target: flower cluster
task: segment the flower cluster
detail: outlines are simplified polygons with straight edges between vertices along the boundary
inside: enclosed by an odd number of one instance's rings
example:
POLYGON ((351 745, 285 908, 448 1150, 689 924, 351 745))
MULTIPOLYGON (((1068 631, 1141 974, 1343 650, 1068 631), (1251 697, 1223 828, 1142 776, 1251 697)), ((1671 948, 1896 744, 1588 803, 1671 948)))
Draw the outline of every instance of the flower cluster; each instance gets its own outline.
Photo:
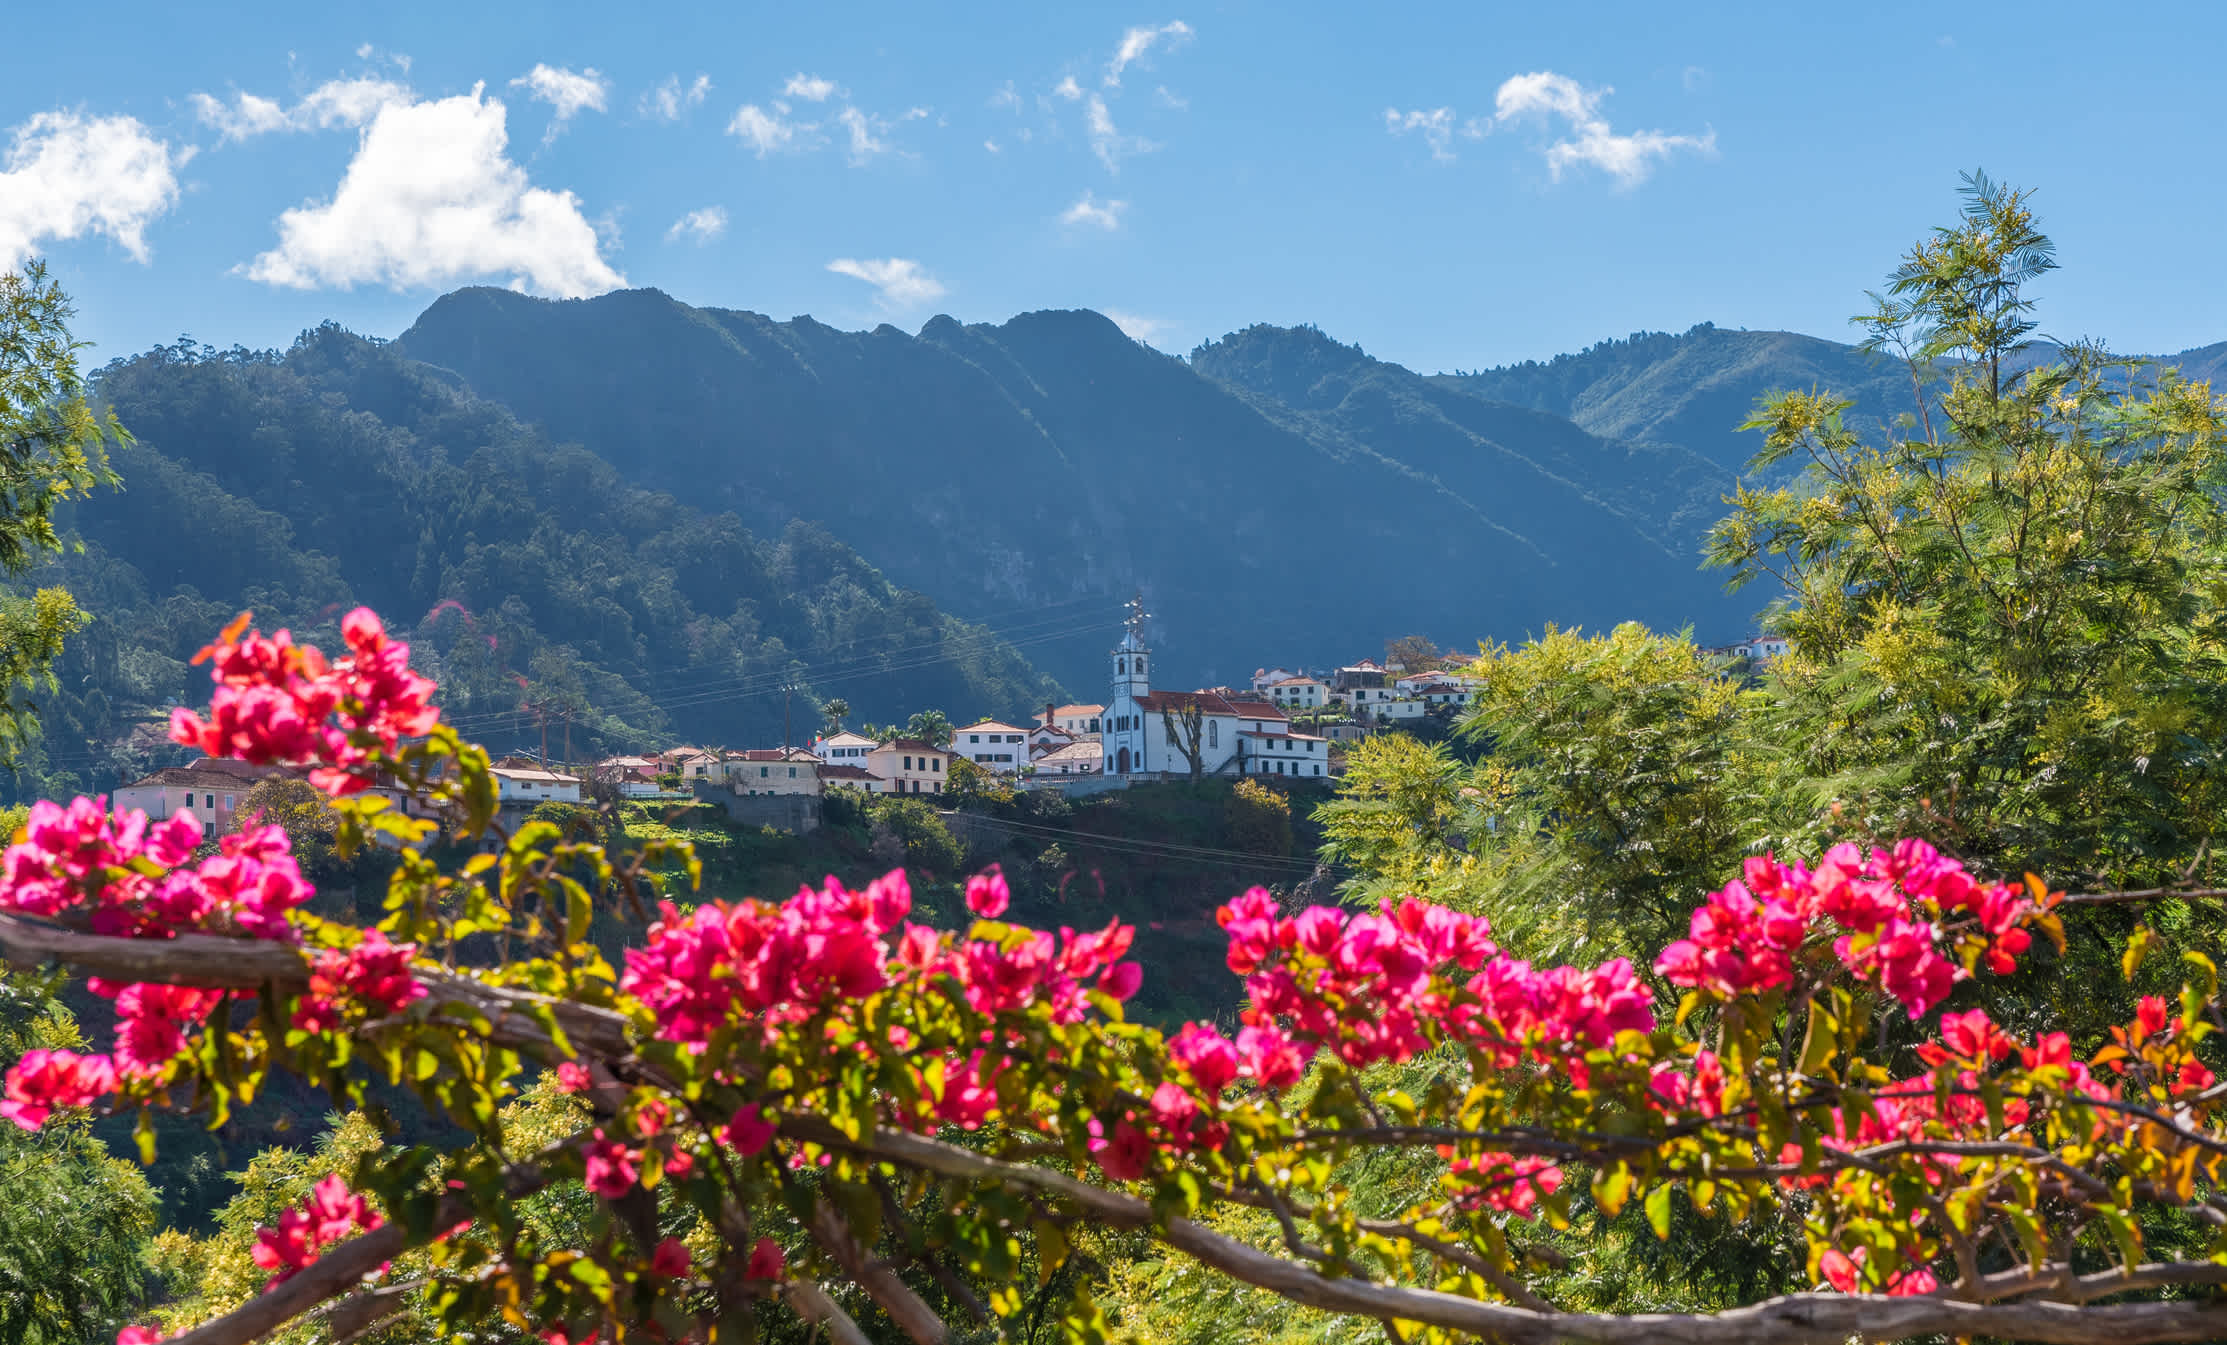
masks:
POLYGON ((1485 920, 1414 900, 1359 916, 1320 906, 1285 919, 1268 892, 1256 887, 1221 909, 1217 917, 1229 938, 1228 965, 1247 980, 1246 1024, 1265 1031, 1239 1046, 1241 1073, 1264 1081, 1289 1075, 1324 1044, 1351 1066, 1407 1059, 1430 1046, 1439 1032, 1492 1050, 1506 1065, 1527 1052, 1537 1055, 1606 1047, 1623 1031, 1647 1032, 1653 1028, 1652 997, 1629 962, 1619 959, 1589 969, 1564 966, 1541 970, 1502 955, 1485 920))
POLYGON ((258 1267, 275 1272, 266 1286, 266 1291, 316 1261, 323 1249, 358 1232, 379 1229, 385 1220, 361 1195, 353 1193, 339 1176, 330 1175, 315 1186, 303 1204, 283 1212, 276 1227, 259 1228, 252 1258, 258 1267))
POLYGON ((222 991, 158 983, 117 984, 97 977, 89 979, 88 989, 114 1002, 117 1021, 112 1062, 120 1075, 135 1078, 154 1078, 163 1074, 188 1043, 182 1025, 204 1023, 223 998, 222 991))
POLYGON ((628 949, 621 986, 653 1011, 661 1039, 702 1044, 717 1029, 745 1019, 760 1019, 768 1032, 809 1016, 814 1009, 865 997, 887 986, 890 951, 885 937, 911 910, 911 887, 900 869, 854 893, 831 877, 821 889, 804 888, 786 902, 709 902, 684 915, 668 901, 642 949, 628 949))
POLYGON ((318 648, 294 644, 288 630, 269 637, 248 629, 245 613, 194 659, 209 662, 215 688, 206 720, 181 707, 172 713, 171 739, 217 757, 260 763, 311 767, 310 780, 335 796, 360 791, 372 782, 373 746, 391 753, 402 738, 429 733, 440 714, 429 702, 436 685, 408 668, 408 645, 390 640, 377 616, 364 607, 345 616, 341 631, 350 655, 329 664, 318 648))
POLYGON ((79 798, 65 807, 44 800, 32 806, 23 838, 0 856, 0 908, 45 917, 84 912, 94 932, 113 936, 166 938, 185 931, 247 934, 256 938, 290 940, 295 936, 288 914, 314 894, 291 855, 286 832, 275 826, 251 827, 222 839, 219 852, 192 869, 181 868, 201 842, 200 824, 188 810, 155 825, 137 810, 109 813, 105 798, 79 798))
POLYGON ((1691 917, 1689 937, 1666 946, 1655 967, 1673 985, 1698 989, 1720 999, 1775 990, 1792 982, 1794 958, 1813 931, 1829 920, 1842 931, 1832 948, 1840 963, 1859 978, 1875 981, 1915 1019, 1931 1011, 1968 972, 1942 951, 1947 921, 1968 920, 1970 957, 2005 975, 2032 943, 2025 923, 2042 908, 2020 887, 1979 883, 1958 863, 1922 840, 1907 839, 1867 855, 1852 843, 1834 846, 1813 871, 1766 856, 1748 859, 1744 878, 1713 894, 1691 917))
POLYGON ((0 1114, 27 1130, 38 1130, 56 1107, 87 1107, 116 1086, 116 1075, 112 1059, 105 1055, 82 1055, 65 1049, 36 1049, 26 1052, 6 1076, 4 1096, 0 1096, 0 1114))
POLYGON ((311 1033, 329 1031, 343 1021, 350 1005, 383 1015, 398 1013, 428 992, 411 974, 408 967, 416 952, 416 944, 391 944, 381 930, 369 930, 360 943, 346 950, 326 949, 316 959, 308 989, 294 1007, 292 1025, 311 1033))
MULTIPOLYGON (((1533 1217, 1538 1197, 1555 1193, 1563 1178, 1562 1170, 1548 1160, 1534 1156, 1518 1157, 1505 1152, 1485 1152, 1472 1157, 1452 1157, 1445 1180, 1457 1204, 1467 1209, 1490 1209, 1529 1219, 1533 1217)), ((1442 1151, 1442 1156, 1451 1156, 1451 1149, 1442 1151)))

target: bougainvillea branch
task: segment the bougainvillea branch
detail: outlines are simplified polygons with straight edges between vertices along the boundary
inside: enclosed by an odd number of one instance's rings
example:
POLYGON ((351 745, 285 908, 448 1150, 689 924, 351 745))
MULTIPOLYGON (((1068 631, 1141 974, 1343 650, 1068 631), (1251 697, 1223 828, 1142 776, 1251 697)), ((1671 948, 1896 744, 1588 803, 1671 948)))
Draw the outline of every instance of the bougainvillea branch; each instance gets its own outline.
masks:
MULTIPOLYGON (((2219 991, 2209 962, 2192 954, 2179 1000, 2140 995, 2104 1041, 1993 1020, 1987 987, 2063 936, 2065 899, 2037 879, 1990 883, 1923 841, 1832 848, 1811 867, 1762 855, 1695 907, 1688 932, 1649 962, 1540 967, 1501 947, 1486 919, 1410 898, 1371 910, 1291 909, 1257 888, 1219 908, 1239 1018, 1163 1032, 1129 1021, 1132 928, 1036 930, 1009 920, 1010 892, 994 870, 966 884, 964 929, 921 924, 902 870, 854 890, 833 879, 780 901, 687 901, 701 869, 686 846, 655 842, 622 861, 543 822, 501 828, 486 755, 441 725, 403 647, 359 611, 340 660, 238 623, 211 646, 212 706, 174 721, 180 742, 298 772, 331 796, 342 847, 389 844, 398 866, 375 929, 315 918, 282 832, 252 824, 197 860, 188 830, 89 800, 41 805, 3 859, 0 950, 73 967, 117 1009, 109 1050, 32 1052, 6 1070, 0 1116, 35 1129, 60 1109, 225 1108, 280 1069, 354 1100, 373 1078, 414 1091, 467 1138, 451 1147, 369 1154, 266 1232, 267 1293, 182 1337, 199 1345, 249 1339, 339 1297, 393 1287, 388 1263, 419 1248, 423 1308, 458 1330, 495 1316, 555 1343, 650 1329, 726 1345, 759 1308, 782 1302, 842 1340, 860 1331, 817 1279, 848 1281, 915 1342, 951 1335, 928 1293, 1010 1317, 1032 1255, 1048 1294, 1075 1230, 1128 1230, 1241 1283, 1326 1311, 1511 1342, 1820 1341, 1936 1334, 2129 1344, 2227 1335, 2227 1305, 2205 1297, 2227 1267, 2225 1088, 2206 1061, 2219 991), (1558 1311, 1534 1281, 1536 1232, 1635 1210, 1667 1238, 1676 1201, 1733 1219, 1774 1212, 1801 1226, 1803 1292, 1727 1311, 1673 1316, 1558 1311), (503 1104, 545 1070, 586 1121, 576 1140, 522 1168, 510 1163, 503 1104), (1396 1218, 1360 1218, 1340 1175, 1351 1160, 1396 1150, 1436 1180, 1396 1218), (592 1213, 572 1246, 525 1235, 517 1196, 549 1185, 585 1192, 592 1213), (657 906, 615 967, 588 936, 599 901, 657 906), (1250 1242, 1223 1215, 1239 1208, 1272 1216, 1275 1232, 1250 1242), (940 1192, 932 1221, 912 1219, 894 1190, 940 1192), (443 839, 471 857, 447 870, 428 857, 443 839)), ((1109 1330, 1078 1281, 1055 1311, 1079 1340, 1109 1330)))

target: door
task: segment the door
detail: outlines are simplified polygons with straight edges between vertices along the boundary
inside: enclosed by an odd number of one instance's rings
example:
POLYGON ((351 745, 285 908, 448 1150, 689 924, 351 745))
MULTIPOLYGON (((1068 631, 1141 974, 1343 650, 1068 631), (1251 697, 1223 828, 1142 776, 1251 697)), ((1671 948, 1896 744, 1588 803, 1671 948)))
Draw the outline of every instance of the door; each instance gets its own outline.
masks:
POLYGON ((1130 755, 1129 750, 1125 745, 1117 751, 1116 766, 1117 773, 1126 774, 1130 772, 1130 755))

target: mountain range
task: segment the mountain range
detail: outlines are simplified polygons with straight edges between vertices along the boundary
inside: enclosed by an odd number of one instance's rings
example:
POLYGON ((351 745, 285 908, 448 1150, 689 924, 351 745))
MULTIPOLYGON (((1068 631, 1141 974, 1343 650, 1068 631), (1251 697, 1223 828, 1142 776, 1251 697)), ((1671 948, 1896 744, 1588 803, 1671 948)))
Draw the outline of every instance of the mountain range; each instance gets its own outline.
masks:
MULTIPOLYGON (((825 698, 843 696, 862 718, 897 719, 919 708, 1017 717, 1055 697, 1097 698, 1121 602, 1143 592, 1165 676, 1188 685, 1241 681, 1262 663, 1317 665, 1373 652, 1387 637, 1421 632, 1453 647, 1633 619, 1719 643, 1745 631, 1770 594, 1732 593, 1699 565, 1701 539, 1756 444, 1737 427, 1766 390, 1824 386, 1851 398, 1858 428, 1878 432, 1912 403, 1906 373, 1849 345, 1788 333, 1716 329, 1637 334, 1543 362, 1425 376, 1308 328, 1248 327, 1177 358, 1142 346, 1097 312, 1048 310, 982 326, 937 316, 913 334, 691 306, 649 289, 557 302, 475 287, 441 297, 391 343, 320 327, 284 353, 169 346, 108 366, 96 386, 136 437, 116 458, 127 487, 73 506, 65 521, 85 546, 34 578, 68 584, 97 619, 66 656, 42 751, 18 785, 73 774, 99 787, 161 755, 159 711, 201 691, 184 660, 237 609, 314 634, 357 601, 384 611, 443 679, 452 716, 499 744, 537 744, 546 720, 590 751, 687 739, 759 744, 810 732, 825 698)), ((2225 343, 2172 358, 2198 377, 2227 368, 2225 343)))

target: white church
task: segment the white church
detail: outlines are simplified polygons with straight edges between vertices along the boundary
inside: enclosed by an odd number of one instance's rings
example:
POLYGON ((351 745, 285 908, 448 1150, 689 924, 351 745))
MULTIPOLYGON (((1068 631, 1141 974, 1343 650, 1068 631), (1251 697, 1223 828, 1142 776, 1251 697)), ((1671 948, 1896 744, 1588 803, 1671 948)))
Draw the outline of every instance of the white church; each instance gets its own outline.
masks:
POLYGON ((1200 713, 1198 751, 1203 774, 1327 778, 1328 742, 1322 737, 1294 732, 1284 711, 1265 700, 1222 691, 1152 691, 1150 683, 1150 652, 1141 635, 1147 617, 1140 597, 1129 602, 1124 637, 1112 652, 1112 693, 1102 715, 1103 770, 1110 776, 1190 775, 1185 711, 1195 705, 1200 713))

